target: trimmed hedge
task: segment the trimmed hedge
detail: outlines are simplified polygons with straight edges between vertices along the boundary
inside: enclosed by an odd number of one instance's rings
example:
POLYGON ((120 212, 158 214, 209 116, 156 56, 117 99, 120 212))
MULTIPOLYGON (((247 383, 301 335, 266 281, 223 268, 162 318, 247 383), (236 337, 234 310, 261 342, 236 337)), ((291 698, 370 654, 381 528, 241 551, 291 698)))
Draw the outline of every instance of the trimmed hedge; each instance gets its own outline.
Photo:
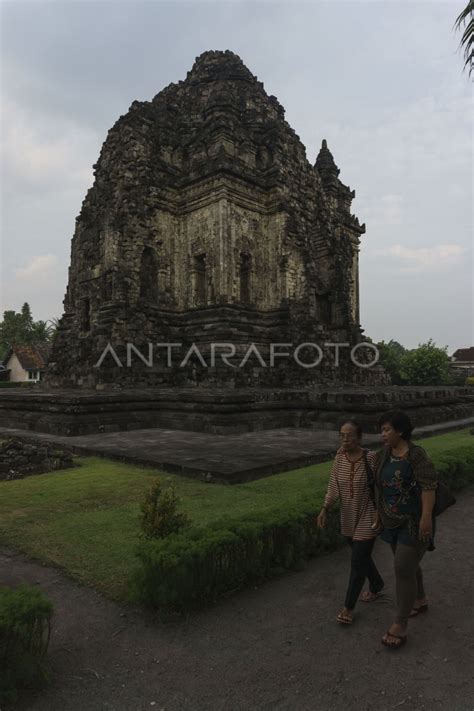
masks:
POLYGON ((48 599, 39 589, 21 584, 18 588, 12 589, 4 587, 0 588, 0 701, 11 702, 16 700, 18 688, 28 686, 40 686, 48 679, 42 663, 48 647, 51 628, 51 620, 53 609, 52 603, 48 599))
POLYGON ((0 381, 0 388, 24 388, 35 387, 38 383, 35 381, 0 381))
MULTIPOLYGON (((335 508, 329 512, 326 528, 322 531, 317 528, 315 519, 317 513, 315 501, 290 508, 282 508, 236 521, 220 521, 204 528, 193 528, 181 534, 173 534, 164 539, 142 542, 136 552, 141 565, 135 570, 132 583, 135 594, 141 601, 154 607, 182 610, 194 608, 213 601, 250 584, 258 583, 289 570, 301 568, 309 557, 338 548, 343 540, 339 530, 339 511, 335 508)), ((474 439, 472 445, 445 451, 432 457, 440 479, 456 492, 474 481, 474 439)))
POLYGON ((461 490, 470 484, 474 482, 474 435, 473 438, 473 446, 462 446, 455 449, 448 449, 433 456, 432 460, 435 466, 441 481, 446 484, 451 491, 456 492, 461 490))
POLYGON ((252 582, 261 582, 285 571, 300 568, 307 557, 331 550, 339 546, 343 540, 339 532, 339 511, 335 508, 329 513, 327 528, 323 532, 317 529, 315 519, 317 512, 309 506, 307 510, 289 509, 270 512, 258 518, 254 516, 230 523, 217 522, 205 528, 195 528, 181 534, 174 534, 164 539, 140 543, 137 554, 142 566, 135 572, 134 583, 135 592, 142 601, 157 607, 169 607, 175 609, 184 609, 196 607, 240 588, 252 582))

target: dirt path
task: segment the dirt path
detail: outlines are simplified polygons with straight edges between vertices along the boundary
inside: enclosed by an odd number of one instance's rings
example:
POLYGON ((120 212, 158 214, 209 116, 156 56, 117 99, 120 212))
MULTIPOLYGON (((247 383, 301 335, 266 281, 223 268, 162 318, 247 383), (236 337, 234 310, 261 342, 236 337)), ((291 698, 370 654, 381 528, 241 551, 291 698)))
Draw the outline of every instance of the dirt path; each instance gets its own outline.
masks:
POLYGON ((36 698, 25 699, 15 707, 21 711, 163 710, 272 710, 313 711, 413 709, 464 711, 474 710, 474 488, 469 489, 440 520, 435 552, 426 555, 423 566, 430 600, 430 613, 412 621, 408 645, 397 654, 384 648, 379 640, 391 620, 393 581, 390 556, 383 542, 376 545, 376 559, 386 580, 387 596, 372 605, 360 603, 358 617, 351 628, 341 627, 334 620, 342 599, 348 568, 347 549, 311 562, 306 570, 243 593, 189 619, 164 622, 135 608, 124 608, 102 598, 92 590, 77 586, 56 570, 32 563, 19 555, 0 554, 1 583, 35 582, 55 601, 55 624, 49 654, 54 683, 36 698))

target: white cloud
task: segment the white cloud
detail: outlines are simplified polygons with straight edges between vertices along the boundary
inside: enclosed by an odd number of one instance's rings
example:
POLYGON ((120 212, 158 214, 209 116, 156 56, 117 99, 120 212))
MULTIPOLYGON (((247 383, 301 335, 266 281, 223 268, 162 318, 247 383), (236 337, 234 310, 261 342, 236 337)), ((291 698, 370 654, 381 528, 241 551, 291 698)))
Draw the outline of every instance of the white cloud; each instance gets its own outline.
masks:
POLYGON ((399 244, 394 244, 385 249, 375 252, 382 256, 391 257, 400 260, 397 266, 397 271, 408 272, 423 272, 446 271, 458 264, 467 250, 460 245, 454 244, 443 244, 427 248, 421 247, 419 248, 409 247, 399 244))
POLYGON ((62 191, 70 186, 81 185, 85 189, 93 183, 92 163, 98 153, 98 139, 94 133, 70 120, 49 116, 44 121, 28 112, 14 102, 3 96, 1 117, 2 133, 2 158, 4 175, 20 189, 34 189, 35 191, 58 190, 62 191))
POLYGON ((386 195, 382 195, 377 202, 372 201, 368 208, 363 212, 363 221, 367 223, 372 229, 379 229, 380 227, 395 226, 402 224, 404 211, 403 196, 398 194, 390 194, 386 195))
POLYGON ((33 256, 26 266, 16 269, 15 273, 16 279, 27 279, 27 280, 40 278, 40 279, 48 277, 55 271, 59 263, 57 256, 52 254, 33 256))

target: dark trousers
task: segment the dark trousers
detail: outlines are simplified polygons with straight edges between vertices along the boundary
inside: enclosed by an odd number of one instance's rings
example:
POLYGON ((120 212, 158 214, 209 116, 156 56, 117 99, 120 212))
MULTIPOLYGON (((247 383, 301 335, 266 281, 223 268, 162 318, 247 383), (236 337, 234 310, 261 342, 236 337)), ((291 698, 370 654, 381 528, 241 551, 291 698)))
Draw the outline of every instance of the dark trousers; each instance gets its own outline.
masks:
POLYGON ((376 567, 372 557, 372 553, 375 543, 375 539, 364 541, 354 541, 350 538, 346 538, 352 550, 351 557, 351 568, 345 602, 345 607, 349 610, 354 609, 367 577, 369 584, 369 588, 372 593, 378 593, 384 588, 384 582, 376 567))

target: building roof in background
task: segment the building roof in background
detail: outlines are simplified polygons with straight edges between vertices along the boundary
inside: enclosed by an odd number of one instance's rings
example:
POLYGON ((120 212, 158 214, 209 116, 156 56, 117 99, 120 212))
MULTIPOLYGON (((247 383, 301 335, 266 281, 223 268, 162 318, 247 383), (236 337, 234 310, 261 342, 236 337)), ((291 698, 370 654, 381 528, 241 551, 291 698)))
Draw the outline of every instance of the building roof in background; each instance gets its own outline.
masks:
POLYGON ((41 343, 27 346, 11 346, 3 361, 5 366, 13 354, 15 354, 24 370, 45 370, 51 348, 50 344, 41 343))
POLYGON ((474 361, 474 346, 467 348, 462 348, 455 351, 452 357, 454 359, 457 361, 461 361, 468 362, 474 361))

